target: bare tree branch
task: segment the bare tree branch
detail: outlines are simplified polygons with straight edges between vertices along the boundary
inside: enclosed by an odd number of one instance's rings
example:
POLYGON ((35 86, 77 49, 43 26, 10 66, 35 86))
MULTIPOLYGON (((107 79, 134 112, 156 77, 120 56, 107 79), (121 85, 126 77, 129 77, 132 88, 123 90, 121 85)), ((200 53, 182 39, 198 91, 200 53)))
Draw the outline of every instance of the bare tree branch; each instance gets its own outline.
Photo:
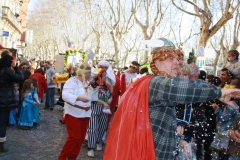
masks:
MULTIPOLYGON (((175 0, 172 0, 172 4, 178 9, 183 12, 187 13, 187 14, 195 16, 200 17, 200 14, 198 14, 186 11, 186 10, 176 5, 177 4, 173 1, 175 0)), ((196 7, 197 8, 200 10, 200 8, 196 7)))

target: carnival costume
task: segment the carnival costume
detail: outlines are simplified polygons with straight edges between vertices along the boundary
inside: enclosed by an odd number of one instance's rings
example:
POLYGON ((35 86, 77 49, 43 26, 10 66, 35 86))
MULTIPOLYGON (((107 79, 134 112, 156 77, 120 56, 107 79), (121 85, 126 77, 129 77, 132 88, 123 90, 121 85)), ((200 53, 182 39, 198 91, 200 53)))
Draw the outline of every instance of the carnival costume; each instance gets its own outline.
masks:
POLYGON ((181 61, 183 58, 183 54, 178 50, 161 48, 157 48, 153 53, 151 67, 152 71, 156 76, 145 76, 129 86, 120 100, 119 106, 112 123, 107 140, 103 160, 159 160, 174 159, 177 144, 176 129, 177 127, 175 106, 179 103, 185 104, 195 102, 200 102, 212 99, 217 99, 221 97, 221 89, 217 87, 207 84, 201 80, 193 81, 178 77, 172 78, 168 78, 169 74, 163 71, 157 69, 157 68, 154 64, 155 60, 163 61, 175 55, 177 55, 181 61))
POLYGON ((33 96, 34 100, 35 101, 37 105, 34 106, 34 112, 36 120, 36 123, 39 123, 40 121, 40 117, 39 113, 40 115, 39 109, 40 101, 38 95, 38 89, 36 86, 32 91, 33 96))
MULTIPOLYGON (((63 88, 62 97, 65 102, 65 120, 66 126, 68 133, 67 141, 66 141, 64 146, 59 157, 57 158, 60 160, 72 159, 76 159, 80 151, 82 143, 83 143, 86 133, 89 121, 89 117, 91 116, 91 110, 85 110, 86 107, 90 107, 91 104, 89 100, 88 102, 77 101, 78 96, 88 97, 87 93, 85 89, 85 84, 75 77, 72 77, 68 79, 63 88)), ((89 70, 85 70, 82 72, 84 72, 81 76, 83 77, 85 72, 90 72, 90 67, 89 70)))
MULTIPOLYGON (((12 109, 10 112, 9 119, 9 123, 7 124, 12 125, 16 125, 17 123, 17 117, 16 117, 18 110, 18 108, 14 108, 16 109, 12 109)), ((15 98, 18 104, 19 101, 19 96, 20 98, 19 93, 19 91, 14 91, 15 95, 15 98)))
POLYGON ((106 83, 111 87, 112 97, 112 103, 111 101, 110 108, 111 114, 108 114, 108 117, 106 131, 108 130, 108 126, 112 117, 114 116, 115 108, 117 107, 119 99, 120 82, 120 77, 115 75, 113 70, 109 62, 105 60, 103 60, 99 62, 98 65, 108 67, 107 71, 106 69, 107 74, 106 77, 107 75, 106 83))
MULTIPOLYGON (((107 126, 108 114, 103 112, 104 106, 103 104, 99 104, 98 101, 100 100, 104 102, 107 102, 109 98, 110 100, 112 97, 111 90, 109 85, 108 84, 104 82, 102 86, 100 82, 101 81, 102 75, 105 71, 104 69, 95 69, 93 74, 96 74, 97 72, 97 82, 95 81, 92 85, 92 86, 94 89, 95 94, 91 96, 92 103, 91 104, 91 109, 92 111, 90 120, 89 125, 87 130, 88 138, 88 150, 92 153, 94 148, 95 150, 96 145, 102 146, 102 139, 107 126)), ((87 154, 92 157, 94 156, 94 152, 93 154, 87 154)), ((97 149, 99 150, 102 148, 100 147, 97 149)))
MULTIPOLYGON (((121 75, 120 80, 121 85, 120 83, 120 88, 121 94, 120 92, 121 96, 122 96, 126 90, 127 86, 131 84, 132 82, 133 84, 134 79, 136 79, 138 75, 137 73, 129 73, 125 71, 124 74, 121 75)), ((138 68, 139 70, 139 66, 137 66, 133 64, 131 64, 130 67, 138 68)))
POLYGON ((20 113, 19 122, 18 121, 19 126, 29 127, 33 127, 33 123, 37 121, 36 120, 34 109, 34 104, 33 93, 32 91, 30 92, 25 96, 23 101, 22 106, 20 113))

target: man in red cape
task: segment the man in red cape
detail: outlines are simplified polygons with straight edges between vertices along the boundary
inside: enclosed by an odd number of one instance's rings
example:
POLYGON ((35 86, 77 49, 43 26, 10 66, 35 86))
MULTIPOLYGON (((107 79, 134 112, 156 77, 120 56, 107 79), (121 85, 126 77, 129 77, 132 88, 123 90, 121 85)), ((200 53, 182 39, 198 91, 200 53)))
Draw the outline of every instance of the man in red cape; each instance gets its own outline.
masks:
POLYGON ((120 80, 120 92, 121 90, 120 95, 122 96, 126 90, 127 86, 131 84, 136 77, 137 79, 137 77, 139 70, 140 64, 136 61, 132 61, 129 67, 124 73, 124 74, 121 75, 120 80))
POLYGON ((206 100, 218 99, 224 103, 229 103, 231 97, 240 97, 240 89, 222 89, 208 84, 201 80, 187 80, 182 77, 177 77, 183 57, 183 53, 179 50, 174 49, 171 47, 160 47, 162 48, 157 48, 152 51, 152 61, 150 66, 155 76, 145 76, 129 86, 121 98, 118 109, 113 120, 108 136, 103 159, 108 160, 173 160, 176 153, 177 143, 177 133, 181 135, 184 132, 181 129, 177 130, 175 106, 180 103, 182 104, 208 101, 206 100))

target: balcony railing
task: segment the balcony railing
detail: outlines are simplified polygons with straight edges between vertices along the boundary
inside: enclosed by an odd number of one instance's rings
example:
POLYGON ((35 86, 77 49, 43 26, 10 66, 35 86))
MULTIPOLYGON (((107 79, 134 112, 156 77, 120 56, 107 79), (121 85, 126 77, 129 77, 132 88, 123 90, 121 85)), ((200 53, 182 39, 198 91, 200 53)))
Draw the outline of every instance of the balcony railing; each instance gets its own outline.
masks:
POLYGON ((21 33, 23 32, 23 29, 21 23, 18 21, 16 16, 14 15, 16 14, 13 14, 9 7, 5 6, 2 6, 2 18, 8 20, 13 26, 15 28, 21 33))

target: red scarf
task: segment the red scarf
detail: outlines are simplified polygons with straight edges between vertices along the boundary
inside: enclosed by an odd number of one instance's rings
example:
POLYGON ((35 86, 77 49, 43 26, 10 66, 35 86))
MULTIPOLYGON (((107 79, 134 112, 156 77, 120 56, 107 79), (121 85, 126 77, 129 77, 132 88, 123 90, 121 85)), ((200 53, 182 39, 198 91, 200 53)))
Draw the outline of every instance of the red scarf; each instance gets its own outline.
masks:
POLYGON ((106 160, 154 160, 156 159, 154 143, 153 135, 150 120, 148 100, 148 90, 149 83, 152 77, 153 76, 145 76, 128 86, 128 88, 125 93, 122 97, 120 101, 119 106, 112 123, 108 136, 106 145, 103 159, 106 160))

